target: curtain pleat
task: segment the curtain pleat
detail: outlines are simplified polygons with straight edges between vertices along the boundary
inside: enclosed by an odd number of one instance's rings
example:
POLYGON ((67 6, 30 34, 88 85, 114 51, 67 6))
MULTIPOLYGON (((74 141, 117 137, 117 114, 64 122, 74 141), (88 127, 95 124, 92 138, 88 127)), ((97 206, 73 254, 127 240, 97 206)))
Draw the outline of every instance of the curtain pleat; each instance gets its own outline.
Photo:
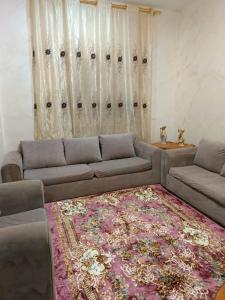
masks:
POLYGON ((107 133, 134 132, 146 141, 150 141, 151 121, 151 34, 152 29, 151 22, 152 15, 140 12, 137 6, 129 4, 127 10, 112 8, 109 0, 98 1, 98 6, 82 4, 77 0, 38 0, 31 0, 30 4, 32 25, 32 39, 34 52, 33 67, 33 72, 35 95, 35 135, 36 139, 50 138, 90 136, 107 133))

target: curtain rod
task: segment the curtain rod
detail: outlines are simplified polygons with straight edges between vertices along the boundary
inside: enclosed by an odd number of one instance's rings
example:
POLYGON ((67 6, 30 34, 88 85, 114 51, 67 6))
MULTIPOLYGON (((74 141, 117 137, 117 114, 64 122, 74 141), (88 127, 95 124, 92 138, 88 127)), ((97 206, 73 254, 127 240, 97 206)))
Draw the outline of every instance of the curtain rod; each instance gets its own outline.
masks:
MULTIPOLYGON (((148 13, 152 14, 154 16, 159 15, 161 14, 161 10, 149 7, 139 7, 139 11, 141 12, 148 13)), ((127 4, 123 3, 119 4, 121 3, 112 3, 112 8, 119 9, 125 9, 123 10, 127 9, 127 4)), ((98 3, 98 1, 96 0, 80 0, 80 3, 83 4, 97 5, 98 3)))

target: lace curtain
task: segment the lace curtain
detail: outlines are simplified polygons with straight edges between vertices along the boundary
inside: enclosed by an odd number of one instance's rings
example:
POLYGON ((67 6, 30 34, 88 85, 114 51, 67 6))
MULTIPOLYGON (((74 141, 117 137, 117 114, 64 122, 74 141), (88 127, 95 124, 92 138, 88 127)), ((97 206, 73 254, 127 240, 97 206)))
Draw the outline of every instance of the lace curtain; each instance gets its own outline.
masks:
POLYGON ((35 113, 35 135, 37 139, 48 138, 97 135, 103 133, 135 132, 144 140, 149 141, 151 128, 150 117, 151 89, 151 14, 140 12, 137 6, 128 5, 127 9, 112 8, 111 2, 107 0, 98 1, 98 5, 80 4, 79 0, 38 0, 30 0, 33 53, 33 71, 35 95, 34 109, 35 113))

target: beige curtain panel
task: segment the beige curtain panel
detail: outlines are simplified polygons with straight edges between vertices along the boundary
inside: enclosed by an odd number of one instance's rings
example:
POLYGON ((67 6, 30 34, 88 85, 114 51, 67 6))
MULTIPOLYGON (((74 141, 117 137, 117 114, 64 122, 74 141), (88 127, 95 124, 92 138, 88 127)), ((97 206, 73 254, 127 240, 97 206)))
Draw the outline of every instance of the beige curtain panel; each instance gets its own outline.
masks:
POLYGON ((35 135, 37 139, 69 137, 90 136, 106 133, 135 132, 144 140, 149 141, 151 128, 150 118, 151 90, 151 42, 152 20, 151 14, 140 11, 138 7, 133 5, 128 5, 126 9, 112 8, 111 2, 107 0, 99 1, 97 5, 81 4, 79 0, 38 0, 30 0, 33 53, 33 71, 35 95, 34 111, 35 115, 35 135))

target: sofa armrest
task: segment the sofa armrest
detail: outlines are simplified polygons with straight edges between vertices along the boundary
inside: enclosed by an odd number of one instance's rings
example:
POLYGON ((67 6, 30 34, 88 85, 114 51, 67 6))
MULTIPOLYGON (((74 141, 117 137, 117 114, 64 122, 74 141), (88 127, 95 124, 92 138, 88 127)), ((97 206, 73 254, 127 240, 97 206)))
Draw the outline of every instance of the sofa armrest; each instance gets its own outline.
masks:
POLYGON ((0 251, 1 253, 0 258, 11 259, 9 258, 18 255, 18 259, 27 254, 29 260, 32 256, 36 251, 37 259, 41 259, 41 255, 39 256, 41 249, 46 249, 50 246, 49 235, 49 230, 47 220, 43 221, 36 222, 26 223, 18 225, 8 226, 0 228, 0 251))
POLYGON ((185 148, 168 150, 162 152, 161 161, 161 184, 166 187, 167 174, 168 176, 169 172, 170 168, 175 167, 179 167, 193 165, 194 158, 197 150, 197 147, 193 147, 189 148, 185 148))
POLYGON ((11 226, 0 228, 0 278, 5 279, 0 281, 1 299, 36 299, 37 293, 41 299, 45 299, 54 300, 54 279, 52 265, 52 260, 51 243, 48 224, 47 221, 34 222, 15 226, 11 226))
POLYGON ((160 184, 161 170, 161 149, 152 145, 139 141, 138 141, 134 144, 136 155, 140 157, 151 161, 152 165, 152 170, 154 173, 155 178, 156 176, 156 182, 157 180, 160 184))
POLYGON ((8 215, 43 207, 44 205, 44 199, 43 186, 41 181, 35 180, 30 180, 28 181, 22 181, 9 183, 5 183, 0 185, 0 216, 8 215))
POLYGON ((18 181, 23 179, 23 167, 22 158, 21 154, 17 151, 12 151, 8 153, 7 153, 4 159, 2 164, 1 171, 2 180, 3 182, 7 182, 18 181))

